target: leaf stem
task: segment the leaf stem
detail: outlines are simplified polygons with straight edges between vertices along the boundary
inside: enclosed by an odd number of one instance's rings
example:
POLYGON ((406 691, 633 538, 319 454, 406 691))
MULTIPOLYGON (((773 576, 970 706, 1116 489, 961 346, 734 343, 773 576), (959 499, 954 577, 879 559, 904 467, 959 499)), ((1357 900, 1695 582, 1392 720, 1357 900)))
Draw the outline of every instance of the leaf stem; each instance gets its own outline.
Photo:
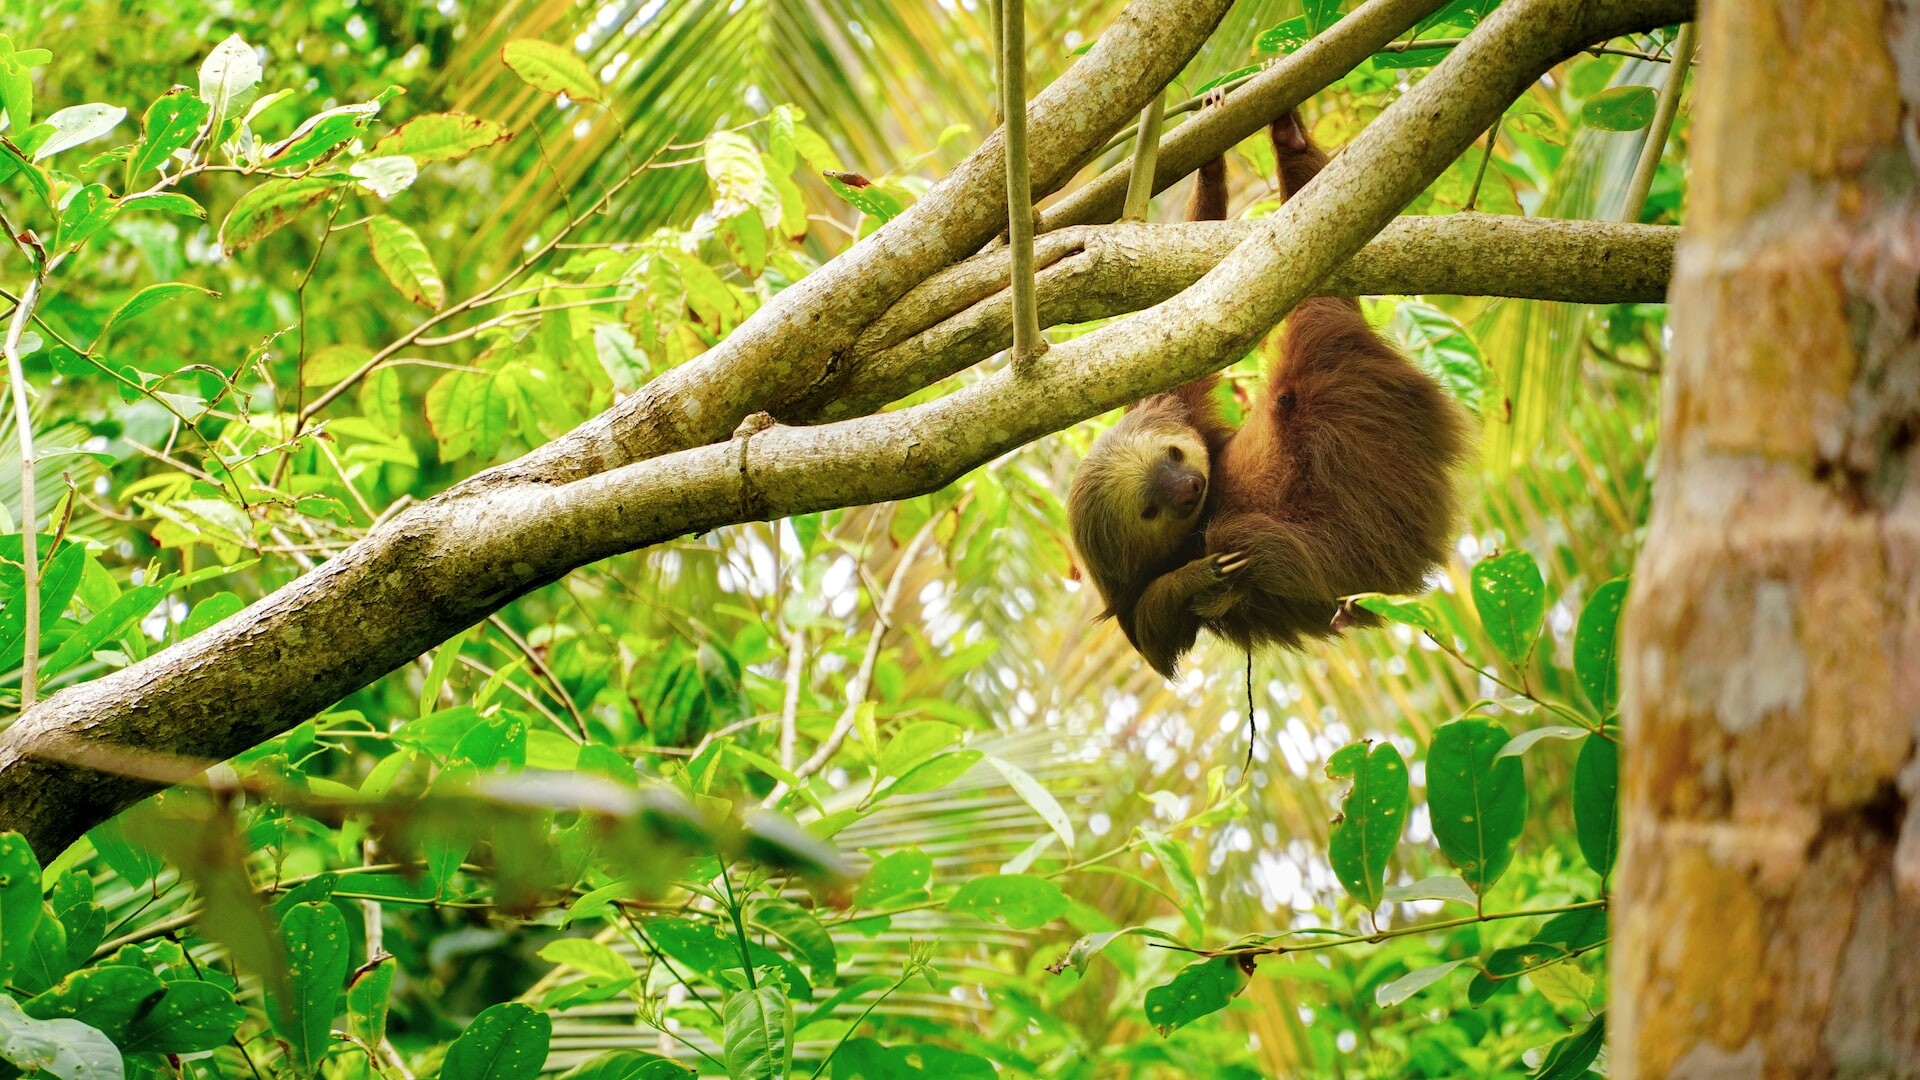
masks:
POLYGON ((4 355, 12 391, 14 415, 21 455, 20 474, 21 498, 20 532, 22 556, 24 607, 24 633, 19 706, 22 714, 35 703, 41 623, 35 481, 36 460, 28 392, 18 346, 41 293, 44 278, 37 272, 29 281, 13 311, 4 340, 4 355))

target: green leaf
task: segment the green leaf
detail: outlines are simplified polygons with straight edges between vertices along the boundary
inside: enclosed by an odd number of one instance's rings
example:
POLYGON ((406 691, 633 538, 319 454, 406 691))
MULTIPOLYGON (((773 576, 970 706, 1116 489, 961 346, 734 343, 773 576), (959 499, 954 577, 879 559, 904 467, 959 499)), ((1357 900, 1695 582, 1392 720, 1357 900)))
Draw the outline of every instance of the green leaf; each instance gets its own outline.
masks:
POLYGON ((0 1058, 29 1073, 44 1072, 58 1080, 123 1080, 124 1066, 120 1052, 103 1032, 76 1019, 62 1018, 43 1020, 28 1016, 11 996, 0 995, 0 1058))
POLYGON ((69 962, 69 951, 65 927, 49 908, 43 907, 27 947, 19 958, 19 963, 12 980, 13 987, 21 993, 33 994, 52 986, 78 966, 69 962))
POLYGON ((1166 932, 1155 928, 1143 926, 1134 926, 1117 930, 1100 932, 1086 935, 1078 939, 1062 959, 1049 966, 1049 970, 1057 974, 1070 965, 1077 973, 1084 974, 1089 964, 1114 941, 1127 936, 1144 936, 1178 944, 1178 939, 1166 932))
POLYGON ((93 140, 108 133, 124 119, 127 112, 126 108, 97 103, 66 107, 47 117, 44 122, 54 129, 54 134, 35 151, 33 157, 36 163, 72 147, 93 140))
POLYGON ((1439 981, 1466 962, 1462 959, 1417 969, 1386 984, 1377 987, 1374 994, 1376 1005, 1385 1008, 1402 1003, 1423 989, 1439 981))
POLYGON ((1507 732, 1497 723, 1484 717, 1465 717, 1443 725, 1434 733, 1427 760, 1427 785, 1433 831, 1442 851, 1478 895, 1483 896, 1509 865, 1526 818, 1527 806, 1523 766, 1520 757, 1497 758, 1498 750, 1508 742, 1507 732))
POLYGON ((1512 664, 1520 665, 1530 652, 1543 620, 1545 609, 1545 588, 1538 566, 1530 554, 1520 549, 1489 556, 1474 565, 1471 575, 1471 587, 1476 609, 1484 627, 1497 650, 1512 664))
POLYGON ((858 174, 842 172, 822 173, 830 189, 840 198, 864 214, 882 223, 892 220, 905 210, 907 204, 900 196, 858 174))
POLYGON ((69 975, 54 987, 37 995, 21 1006, 28 1015, 44 1020, 66 1017, 82 1019, 116 1042, 123 1041, 136 1019, 162 998, 167 986, 157 975, 144 969, 124 966, 103 966, 82 969, 69 975))
POLYGON ((459 112, 446 112, 416 116, 379 140, 368 153, 368 157, 406 156, 422 165, 459 158, 510 138, 512 133, 495 122, 459 112))
POLYGON ((1404 885, 1390 885, 1383 890, 1383 898, 1389 903, 1403 903, 1419 900, 1436 900, 1460 903, 1473 908, 1476 904, 1476 897, 1472 890, 1462 879, 1452 876, 1434 876, 1404 885))
POLYGON ((910 848, 887 855, 875 861, 854 893, 855 907, 872 907, 891 900, 909 901, 926 898, 932 869, 932 858, 916 848, 910 848))
POLYGON ((503 62, 522 80, 537 89, 549 93, 564 93, 573 101, 599 103, 602 99, 599 82, 578 55, 568 48, 537 39, 522 39, 508 41, 501 52, 503 62))
POLYGON ((363 130, 378 113, 383 102, 396 93, 397 89, 382 94, 376 101, 354 103, 330 108, 301 122, 287 138, 268 147, 263 154, 263 161, 277 169, 295 169, 322 157, 363 130))
POLYGON ((1186 847, 1153 829, 1137 826, 1136 831, 1178 896, 1178 907, 1195 937, 1200 937, 1204 932, 1204 918, 1207 907, 1207 896, 1200 886, 1186 847))
POLYGON ((1622 611, 1631 579, 1623 577, 1611 580, 1596 588, 1581 612, 1574 636, 1573 657, 1575 675, 1589 703, 1604 716, 1613 712, 1618 705, 1619 677, 1616 638, 1622 611))
POLYGON ((736 993, 726 1004, 724 1012, 723 1053, 729 1077, 733 1080, 785 1080, 791 1063, 793 1022, 791 1007, 786 995, 776 986, 762 986, 757 989, 736 993))
POLYGON ((1050 880, 1026 875, 990 875, 977 878, 964 884, 948 902, 948 909, 974 915, 982 920, 998 922, 1015 929, 1029 929, 1041 926, 1065 914, 1068 907, 1067 898, 1058 885, 1050 880))
POLYGON ((40 866, 27 840, 17 832, 0 833, 0 983, 9 979, 31 947, 42 914, 40 866))
POLYGON ((1565 740, 1569 741, 1581 738, 1589 734, 1588 729, 1574 726, 1559 725, 1539 727, 1526 730, 1510 739, 1499 751, 1497 757, 1510 757, 1522 755, 1535 744, 1548 739, 1565 740))
POLYGON ((106 913, 95 901, 92 881, 85 872, 71 871, 61 875, 50 893, 49 906, 65 928, 68 950, 68 969, 72 970, 86 963, 104 939, 106 928, 106 913))
POLYGON ((441 1080, 532 1080, 539 1075, 549 1049, 552 1026, 550 1017, 524 1004, 509 1002, 494 1005, 481 1012, 460 1036, 447 1048, 441 1080))
POLYGON ((1588 736, 1582 745, 1574 767, 1572 794, 1577 840, 1585 861, 1605 880, 1618 855, 1619 837, 1618 745, 1598 734, 1588 736))
POLYGON ((1070 819, 1062 806, 1047 789, 1028 773, 1009 762, 990 755, 985 760, 1002 774, 1012 788, 1057 836, 1067 848, 1071 849, 1075 842, 1075 833, 1070 819))
POLYGON ((189 145, 209 118, 209 105, 185 87, 176 87, 155 100, 148 108, 143 119, 143 135, 132 161, 130 175, 137 177, 170 161, 173 154, 189 145))
POLYGON ((258 242, 281 228, 343 186, 340 181, 315 176, 296 179, 271 179, 239 196, 220 227, 219 242, 228 254, 236 253, 258 242))
POLYGON ((211 115, 223 120, 234 116, 256 97, 263 72, 259 61, 253 50, 236 33, 217 44, 199 68, 199 98, 210 107, 211 115))
POLYGON ((119 205, 120 211, 155 211, 175 214, 205 221, 208 213, 193 199, 185 195, 172 192, 140 194, 123 199, 119 205))
POLYGON ((40 676, 57 675, 93 655, 95 651, 139 623, 168 592, 157 586, 143 584, 127 590, 60 643, 60 648, 40 662, 40 676))
POLYGON ((167 981, 165 993, 151 1009, 133 1021, 119 1041, 121 1049, 128 1052, 188 1053, 210 1051, 229 1044, 247 1014, 228 990, 212 983, 191 979, 167 981))
MULTIPOLYGON (((23 546, 21 534, 0 535, 0 671, 11 671, 23 662, 26 625, 23 604, 11 602, 24 591, 24 572, 21 562, 23 546)), ((77 544, 68 541, 44 565, 39 583, 40 603, 40 632, 44 638, 67 608, 79 586, 85 567, 85 551, 77 544)), ((41 535, 38 545, 39 558, 45 559, 54 542, 52 537, 41 535)), ((0 865, 0 876, 7 872, 4 865, 0 865)))
POLYGON ((218 592, 195 603, 188 616, 181 624, 181 634, 182 638, 194 636, 243 610, 247 602, 232 592, 218 592))
POLYGON ((336 343, 320 349, 308 357, 301 371, 301 382, 310 387, 327 386, 345 379, 361 368, 373 355, 373 350, 360 343, 336 343))
POLYGON ((397 959, 388 954, 359 969, 353 975, 345 991, 348 1032, 368 1045, 376 1045, 385 1039, 392 987, 397 970, 397 959))
POLYGON ((750 924, 772 934, 791 948, 795 956, 806 962, 814 981, 819 984, 830 984, 836 980, 838 963, 837 951, 832 937, 812 912, 791 901, 780 899, 764 899, 753 902, 749 909, 750 924))
POLYGON ((1589 127, 1607 131, 1631 131, 1646 127, 1651 121, 1657 106, 1657 93, 1652 87, 1643 85, 1628 85, 1609 88, 1594 95, 1581 106, 1581 121, 1589 127))
POLYGON ((275 1030, 289 1045, 294 1066, 302 1076, 315 1076, 332 1043, 331 1030, 348 965, 348 938, 344 918, 332 903, 297 903, 286 910, 279 927, 285 949, 287 997, 269 1011, 275 1030))
POLYGON ((604 1053, 587 1060, 560 1075, 559 1080, 690 1080, 695 1074, 686 1066, 667 1058, 639 1051, 624 1050, 604 1053))
POLYGON ((1588 1075, 1589 1067, 1597 1057, 1605 1042, 1605 1013, 1596 1016, 1586 1028, 1555 1043, 1542 1060, 1541 1065, 1532 1075, 1537 1080, 1575 1080, 1588 1075))
POLYGON ((218 299, 220 294, 196 285, 178 282, 164 282, 143 287, 109 315, 96 342, 96 352, 107 341, 115 330, 160 306, 192 296, 203 296, 218 299))
POLYGON ((904 775, 945 749, 960 742, 963 732, 955 725, 938 721, 925 721, 905 725, 893 733, 880 753, 877 767, 883 776, 897 777, 904 775))
POLYGON ((411 302, 431 310, 437 310, 444 305, 446 297, 444 284, 423 241, 412 229, 391 216, 377 215, 366 222, 368 238, 375 264, 400 294, 411 302))
POLYGON ((1165 1036, 1195 1020, 1224 1008, 1246 985, 1248 977, 1235 957, 1217 957, 1198 960, 1184 968, 1169 983, 1149 989, 1144 998, 1145 1015, 1160 1034, 1165 1036))
POLYGON ((944 787, 967 772, 984 757, 983 751, 968 749, 936 756, 915 767, 882 793, 882 798, 895 795, 923 793, 944 787))
POLYGON ((23 175, 48 211, 54 211, 54 199, 51 180, 43 169, 31 162, 25 153, 9 139, 0 136, 0 181, 14 174, 23 175))
POLYGON ((1358 606, 1394 622, 1410 626, 1438 638, 1444 638, 1443 625, 1437 613, 1423 601, 1393 597, 1382 594, 1366 594, 1351 598, 1358 606))
POLYGON ((1350 895, 1370 912, 1382 903, 1386 869, 1404 827, 1409 808, 1408 770, 1402 756, 1390 743, 1361 743, 1346 746, 1331 756, 1325 769, 1329 778, 1351 780, 1351 786, 1341 805, 1341 814, 1332 827, 1329 842, 1329 858, 1334 871, 1350 895))
POLYGON ((118 212, 119 203, 105 186, 98 184, 86 184, 74 190, 61 208, 53 246, 55 251, 66 252, 76 250, 109 223, 118 212))
POLYGON ((637 974, 630 962, 606 944, 588 938, 570 937, 551 941, 539 951, 538 955, 549 962, 570 967, 601 979, 614 981, 632 979, 637 974))

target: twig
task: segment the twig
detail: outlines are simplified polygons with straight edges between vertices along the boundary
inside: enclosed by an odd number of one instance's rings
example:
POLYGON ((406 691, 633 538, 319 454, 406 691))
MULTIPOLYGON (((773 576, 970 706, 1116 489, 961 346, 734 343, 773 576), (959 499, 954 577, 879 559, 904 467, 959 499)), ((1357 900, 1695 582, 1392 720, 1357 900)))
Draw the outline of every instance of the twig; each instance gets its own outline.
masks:
POLYGON ((1682 26, 1674 46, 1673 62, 1659 96, 1655 112, 1632 177, 1620 218, 1624 222, 1638 222, 1640 217, 1675 117, 1696 43, 1696 23, 1688 23, 1682 26))
POLYGON ((22 554, 24 604, 24 630, 19 709, 24 712, 35 703, 40 639, 40 611, 37 518, 35 483, 36 456, 32 431, 30 405, 19 350, 20 340, 39 298, 43 279, 37 271, 27 285, 13 311, 4 341, 4 354, 12 389, 15 420, 21 456, 21 492, 22 508, 20 526, 22 554))
POLYGON ((1128 188, 1123 205, 1121 220, 1128 222, 1145 222, 1153 190, 1153 184, 1164 114, 1165 92, 1154 99, 1143 112, 1139 125, 1128 188))
POLYGON ((1001 55, 1001 97, 1005 111, 1004 133, 1013 316, 1012 363, 1016 370, 1025 368, 1031 360, 1045 352, 1046 345, 1040 334, 1034 273, 1032 188, 1027 150, 1027 110, 1024 11, 1023 0, 1002 0, 1001 55))
MULTIPOLYGON (((567 710, 574 722, 578 735, 575 741, 583 743, 588 740, 587 728, 582 713, 557 676, 538 654, 535 649, 496 613, 488 617, 488 622, 505 636, 528 661, 530 666, 548 685, 550 692, 567 710)), ((569 737, 574 737, 576 733, 568 731, 569 737)))
MULTIPOLYGON (((1549 907, 1490 913, 1483 912, 1450 920, 1401 927, 1390 930, 1315 940, 1297 945, 1270 944, 1216 949, 1198 949, 1160 941, 1148 942, 1154 947, 1196 954, 1208 958, 1273 955, 1312 951, 1363 943, 1376 943, 1394 938, 1451 929, 1483 922, 1550 915, 1607 908, 1610 902, 1607 898, 1549 907)), ((1299 931, 1291 931, 1282 936, 1291 936, 1299 931)))
POLYGON ((1475 175, 1464 209, 1470 211, 1474 209, 1481 186, 1499 135, 1504 114, 1501 119, 1497 120, 1489 131, 1483 156, 1475 175))
MULTIPOLYGON (((900 556, 883 597, 875 609, 874 624, 860 667, 848 685, 848 702, 830 735, 808 759, 793 771, 796 778, 803 780, 823 767, 837 752, 855 725, 861 705, 865 702, 881 650, 907 579, 922 549, 932 536, 934 527, 942 518, 936 514, 916 533, 900 556)), ((781 780, 763 801, 763 806, 772 807, 792 789, 781 780)))

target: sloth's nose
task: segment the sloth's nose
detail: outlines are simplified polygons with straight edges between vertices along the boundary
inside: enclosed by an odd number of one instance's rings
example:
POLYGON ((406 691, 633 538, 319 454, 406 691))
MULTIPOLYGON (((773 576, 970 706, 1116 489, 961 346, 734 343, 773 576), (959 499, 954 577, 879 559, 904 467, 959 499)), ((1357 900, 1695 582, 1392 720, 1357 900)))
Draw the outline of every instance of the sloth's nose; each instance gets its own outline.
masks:
POLYGON ((1183 515, 1192 511, 1200 502, 1205 492, 1206 483, 1205 478, 1193 473, 1176 480, 1175 497, 1175 505, 1183 515))

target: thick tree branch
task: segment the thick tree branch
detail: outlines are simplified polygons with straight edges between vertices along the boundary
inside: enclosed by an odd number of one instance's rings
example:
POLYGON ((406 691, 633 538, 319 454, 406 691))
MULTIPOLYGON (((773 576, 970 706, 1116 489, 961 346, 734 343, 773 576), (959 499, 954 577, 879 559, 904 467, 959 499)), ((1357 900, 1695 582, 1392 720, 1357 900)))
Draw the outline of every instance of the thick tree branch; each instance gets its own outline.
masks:
MULTIPOLYGON (((1398 219, 1314 290, 1317 295, 1478 295, 1585 303, 1659 302, 1664 299, 1678 228, 1459 214, 1398 219)), ((1005 349, 1010 341, 1006 254, 995 250, 937 274, 907 295, 855 345, 855 377, 837 395, 818 404, 819 420, 860 417, 1005 349), (901 340, 901 326, 923 327, 901 340)), ((1159 303, 1195 283, 1259 227, 1257 221, 1152 225, 1079 226, 1046 235, 1040 244, 1039 314, 1045 326, 1109 319, 1159 303)))
MULTIPOLYGON (((754 391, 725 386, 661 419, 660 435, 639 435, 648 408, 669 409, 657 394, 636 396, 654 405, 620 412, 530 464, 461 486, 379 527, 347 553, 213 628, 138 664, 47 698, 0 736, 0 828, 17 829, 47 858, 83 831, 156 787, 155 781, 99 772, 102 760, 151 753, 171 761, 224 759, 294 725, 529 591, 599 558, 721 524, 909 496, 937 488, 997 454, 1136 397, 1218 368, 1236 357, 1378 231, 1550 64, 1589 41, 1690 17, 1685 0, 1508 0, 1471 38, 1197 284, 1145 313, 1055 347, 1019 373, 1003 369, 950 396, 912 409, 817 427, 782 428, 631 464, 560 485, 551 476, 583 473, 646 446, 702 436, 723 414, 754 399, 754 391)), ((798 359, 824 340, 848 348, 866 322, 933 270, 931 251, 953 262, 961 239, 995 227, 999 198, 985 208, 947 206, 952 217, 920 221, 935 239, 868 239, 843 258, 886 279, 880 285, 827 268, 816 274, 850 293, 873 287, 883 299, 826 295, 804 282, 787 291, 728 361, 693 365, 705 380, 752 374, 781 389, 822 362, 798 359), (768 339, 784 327, 800 344, 768 339)), ((1053 147, 1096 142, 1138 110, 1160 86, 1137 69, 1103 74, 1137 92, 1107 100, 1100 131, 1064 132, 1036 106, 1032 132, 1053 147)), ((1075 72, 1115 42, 1149 37, 1172 54, 1188 43, 1178 18, 1115 29, 1075 72)), ((974 169, 973 189, 991 191, 997 178, 974 169)), ((1194 8, 1167 0, 1135 9, 1194 8)))

